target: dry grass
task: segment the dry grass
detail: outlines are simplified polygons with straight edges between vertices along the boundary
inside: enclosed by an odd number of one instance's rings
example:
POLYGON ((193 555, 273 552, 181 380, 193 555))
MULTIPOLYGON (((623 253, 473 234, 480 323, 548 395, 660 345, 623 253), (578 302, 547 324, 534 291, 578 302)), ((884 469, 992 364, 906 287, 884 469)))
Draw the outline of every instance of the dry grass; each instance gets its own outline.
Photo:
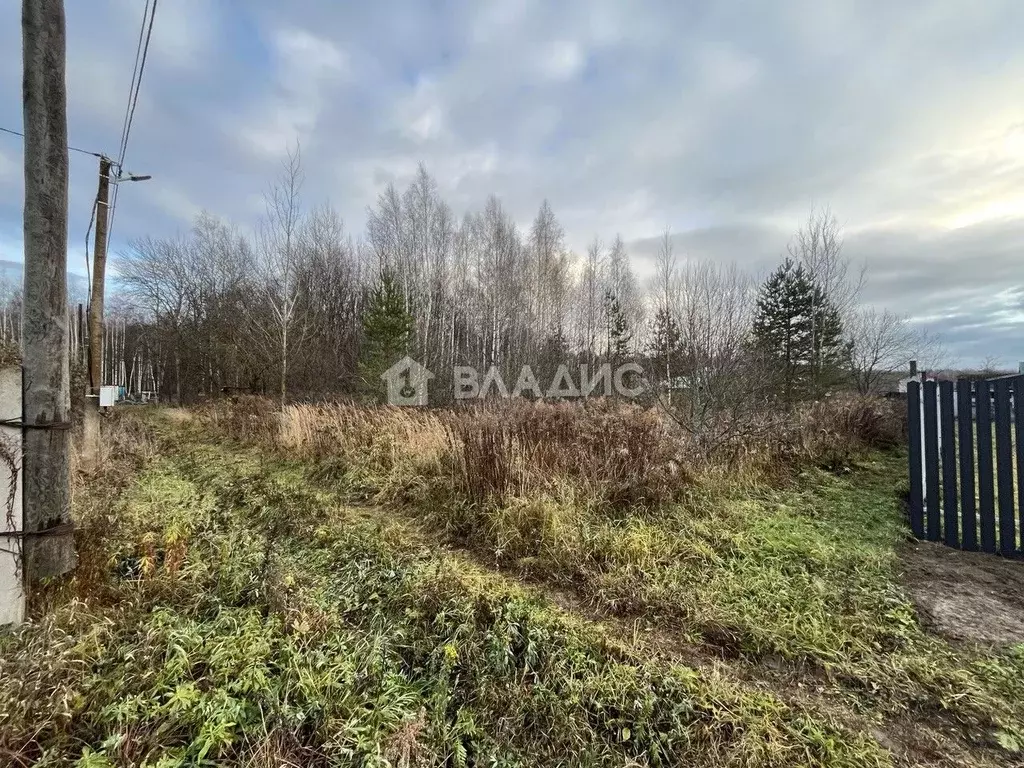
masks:
POLYGON ((898 434, 879 403, 851 398, 816 404, 797 414, 787 430, 753 447, 735 464, 706 464, 653 413, 608 402, 586 406, 514 403, 501 408, 442 411, 296 406, 279 415, 271 404, 248 400, 239 415, 215 405, 190 421, 170 418, 104 422, 113 454, 100 476, 82 480, 75 510, 88 567, 76 574, 81 602, 67 601, 47 618, 0 643, 0 752, 10 764, 127 764, 323 765, 348 763, 406 765, 757 765, 890 765, 862 714, 889 736, 905 722, 945 732, 978 762, 947 752, 949 764, 1004 765, 1021 754, 1021 652, 977 653, 945 645, 925 632, 893 580, 894 545, 904 531, 892 498, 899 458, 876 455, 854 474, 803 471, 782 490, 755 485, 757 472, 824 464, 898 434), (519 590, 524 575, 609 617, 643 616, 663 625, 667 658, 519 590), (353 515, 352 487, 406 501, 403 514, 353 515), (738 660, 697 670, 679 665, 673 653, 680 644, 738 660), (790 671, 818 693, 809 697, 779 684, 790 671), (258 443, 259 450, 220 439, 227 434, 258 443), (477 555, 493 555, 504 566, 496 572, 477 555), (336 475, 337 483, 309 482, 317 473, 336 475), (443 525, 462 539, 433 537, 443 525))
POLYGON ((75 546, 78 557, 75 582, 77 594, 95 596, 102 594, 105 583, 109 580, 110 566, 108 551, 109 540, 122 529, 124 521, 119 513, 118 502, 126 487, 134 481, 143 467, 155 460, 161 451, 160 439, 150 424, 132 411, 115 409, 101 421, 101 456, 95 471, 85 472, 75 443, 72 458, 72 494, 75 522, 75 546))
POLYGON ((667 426, 654 411, 610 401, 595 401, 585 405, 513 402, 503 407, 477 408, 453 412, 449 417, 462 485, 470 502, 477 504, 503 504, 514 498, 531 498, 550 495, 567 482, 589 494, 599 503, 615 508, 656 506, 672 498, 688 478, 681 468, 680 443, 671 436, 667 426))
POLYGON ((769 421, 711 455, 701 451, 695 440, 659 411, 617 401, 593 400, 582 403, 553 403, 510 400, 454 409, 428 410, 346 404, 290 405, 279 412, 270 400, 247 398, 212 404, 201 411, 201 421, 217 433, 247 443, 255 443, 289 457, 317 462, 325 479, 343 477, 348 484, 379 501, 422 499, 494 509, 519 502, 572 496, 607 512, 651 510, 674 500, 699 476, 703 481, 732 484, 778 482, 807 465, 835 469, 848 465, 866 448, 891 446, 901 441, 904 427, 892 404, 878 399, 840 395, 792 411, 759 415, 769 421))
POLYGON ((427 464, 438 461, 448 446, 448 433, 442 421, 429 412, 421 412, 392 406, 366 407, 344 404, 287 406, 281 414, 276 443, 283 450, 305 458, 323 458, 331 456, 363 456, 368 452, 384 463, 389 465, 415 458, 427 464))

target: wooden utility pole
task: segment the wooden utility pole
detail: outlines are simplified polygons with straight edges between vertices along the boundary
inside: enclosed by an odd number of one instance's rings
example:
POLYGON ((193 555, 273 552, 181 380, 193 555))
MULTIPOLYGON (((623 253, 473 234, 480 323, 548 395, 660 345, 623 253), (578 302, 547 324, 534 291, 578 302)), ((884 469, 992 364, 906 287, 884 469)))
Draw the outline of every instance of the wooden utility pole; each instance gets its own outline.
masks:
POLYGON ((24 210, 24 289, 22 335, 23 357, 23 484, 24 511, 23 572, 28 584, 69 571, 75 564, 70 512, 69 421, 70 417, 66 257, 67 249, 68 161, 65 80, 65 21, 63 0, 22 0, 25 201, 24 210))
POLYGON ((105 272, 107 253, 107 238, 109 215, 109 195, 111 163, 108 157, 101 156, 99 164, 99 179, 95 210, 96 226, 93 262, 88 309, 88 354, 89 380, 84 412, 82 458, 84 468, 91 471, 98 466, 101 449, 99 391, 102 384, 102 361, 105 272))
POLYGON ((89 380, 92 393, 98 397, 99 388, 102 384, 102 344, 105 284, 105 272, 107 257, 107 238, 109 215, 109 196, 111 161, 103 155, 99 163, 99 179, 96 203, 96 225, 94 255, 88 311, 89 361, 89 380))

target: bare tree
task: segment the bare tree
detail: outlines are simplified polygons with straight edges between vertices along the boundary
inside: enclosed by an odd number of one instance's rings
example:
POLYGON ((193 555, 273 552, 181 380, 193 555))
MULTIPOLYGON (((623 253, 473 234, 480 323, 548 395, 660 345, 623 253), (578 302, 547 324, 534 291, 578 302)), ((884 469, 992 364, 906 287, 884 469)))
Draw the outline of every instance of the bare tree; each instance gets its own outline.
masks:
POLYGON ((670 230, 666 229, 662 236, 655 258, 655 272, 649 287, 655 310, 655 327, 652 332, 659 338, 654 339, 656 354, 660 355, 659 364, 664 372, 666 401, 671 405, 672 401, 673 371, 679 334, 676 316, 678 309, 679 278, 677 261, 674 254, 670 230))
POLYGON ((878 391, 888 375, 904 367, 914 355, 918 339, 905 318, 887 310, 879 311, 870 308, 854 313, 847 325, 847 335, 850 342, 850 368, 854 383, 858 391, 865 394, 878 391))
POLYGON ((1004 372, 1005 368, 1003 361, 998 355, 988 354, 983 359, 979 368, 979 372, 989 375, 996 375, 1004 372))
MULTIPOLYGON (((795 263, 801 265, 820 292, 822 300, 835 307, 843 324, 850 322, 855 311, 865 281, 866 265, 855 266, 848 257, 843 256, 843 241, 842 228, 828 206, 821 209, 812 209, 805 224, 800 227, 788 246, 788 251, 795 263)), ((819 347, 817 321, 819 314, 817 306, 813 306, 811 316, 811 347, 814 353, 811 363, 811 387, 814 398, 821 396, 821 385, 822 361, 817 359, 819 347)), ((819 294, 813 293, 816 301, 819 294)))
POLYGON ((597 333, 603 322, 603 305, 602 286, 604 281, 605 259, 602 243, 595 237, 588 248, 583 267, 582 277, 580 284, 581 300, 579 304, 581 315, 579 322, 581 345, 583 351, 592 362, 596 351, 597 333))
POLYGON ((653 287, 655 303, 660 308, 669 308, 674 307, 678 299, 679 280, 678 271, 678 264, 674 252, 670 230, 666 229, 660 239, 658 252, 655 257, 655 273, 653 281, 653 287))
POLYGON ((299 147, 288 151, 280 177, 265 195, 266 214, 257 231, 257 264, 259 287, 270 317, 265 321, 256 313, 252 314, 255 335, 266 347, 275 351, 279 373, 279 396, 282 407, 286 403, 290 356, 301 346, 307 331, 301 311, 301 276, 305 255, 299 238, 303 220, 300 195, 304 180, 299 147))
POLYGON ((659 258, 663 293, 668 297, 670 310, 681 334, 683 361, 679 379, 683 382, 682 391, 668 409, 673 418, 691 434, 700 450, 709 454, 731 444, 735 448, 738 439, 765 428, 765 422, 757 418, 765 405, 764 368, 749 345, 757 287, 755 281, 735 264, 721 265, 708 262, 690 263, 676 273, 666 237, 659 258))
POLYGON ((184 326, 192 280, 188 241, 180 237, 162 240, 146 237, 131 243, 128 250, 118 255, 115 263, 122 289, 152 321, 157 335, 173 358, 175 402, 182 403, 182 362, 186 345, 184 326))
POLYGON ((544 200, 531 228, 529 239, 532 279, 537 289, 533 293, 533 314, 536 336, 542 338, 554 332, 559 323, 555 316, 559 313, 555 308, 556 296, 559 292, 560 264, 564 249, 564 233, 555 216, 547 200, 544 200))
POLYGON ((362 265, 357 256, 357 249, 345 232, 344 224, 334 209, 327 204, 317 206, 312 210, 300 234, 305 256, 302 275, 302 314, 309 331, 302 355, 294 361, 299 366, 297 382, 307 390, 329 390, 343 387, 355 378, 358 361, 360 314, 362 307, 362 265))

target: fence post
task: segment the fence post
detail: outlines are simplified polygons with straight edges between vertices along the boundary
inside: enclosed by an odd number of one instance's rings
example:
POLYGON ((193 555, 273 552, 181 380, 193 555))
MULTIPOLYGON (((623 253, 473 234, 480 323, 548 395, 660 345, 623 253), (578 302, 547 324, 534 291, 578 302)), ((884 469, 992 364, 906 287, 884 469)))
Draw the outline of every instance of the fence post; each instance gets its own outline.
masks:
MULTIPOLYGON (((0 625, 19 624, 23 621, 25 600, 23 581, 23 541, 19 533, 23 530, 21 467, 21 430, 20 426, 2 425, 0 429, 0 500, 4 511, 0 519, 0 532, 19 534, 11 536, 0 536, 0 625)), ((0 420, 20 423, 22 415, 22 373, 20 365, 0 369, 0 420)))
POLYGON ((915 537, 920 539, 924 537, 922 472, 923 464, 921 410, 921 384, 915 380, 907 383, 908 431, 909 445, 908 458, 910 482, 909 509, 910 524, 915 537))

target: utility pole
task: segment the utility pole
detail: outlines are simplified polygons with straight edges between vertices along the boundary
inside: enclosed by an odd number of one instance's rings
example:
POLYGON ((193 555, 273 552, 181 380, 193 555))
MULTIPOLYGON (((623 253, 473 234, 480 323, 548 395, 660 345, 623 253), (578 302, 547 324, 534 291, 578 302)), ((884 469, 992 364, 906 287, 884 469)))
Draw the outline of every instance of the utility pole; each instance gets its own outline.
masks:
POLYGON ((84 468, 91 471, 98 467, 101 448, 99 391, 102 384, 102 355, 105 273, 107 254, 107 236, 109 216, 109 196, 111 160, 101 155, 99 165, 99 181, 95 207, 96 226, 93 262, 88 309, 88 356, 89 378, 84 411, 82 460, 84 468))
POLYGON ((23 575, 28 585, 70 571, 75 564, 70 512, 69 422, 70 414, 66 272, 67 246, 68 164, 65 76, 65 21, 63 0, 22 0, 25 204, 24 209, 24 290, 22 335, 23 357, 23 494, 24 504, 23 575))
POLYGON ((99 162, 99 181, 96 202, 96 225, 93 267, 88 308, 89 344, 89 374, 92 393, 98 396, 98 391, 101 384, 102 337, 104 310, 105 274, 107 255, 107 236, 109 216, 109 196, 111 161, 103 155, 99 162))

